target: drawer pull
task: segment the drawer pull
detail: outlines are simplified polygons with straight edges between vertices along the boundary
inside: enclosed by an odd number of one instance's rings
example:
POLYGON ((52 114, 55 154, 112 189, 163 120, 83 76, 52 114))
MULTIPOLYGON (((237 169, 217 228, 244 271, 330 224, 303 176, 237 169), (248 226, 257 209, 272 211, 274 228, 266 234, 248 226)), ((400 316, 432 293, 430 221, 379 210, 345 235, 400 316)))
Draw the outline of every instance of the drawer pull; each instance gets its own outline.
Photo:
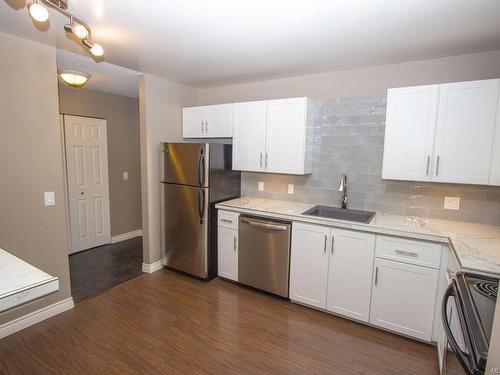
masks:
POLYGON ((375 282, 374 280, 375 287, 377 285, 378 281, 378 266, 376 266, 375 273, 375 282))
POLYGON ((418 253, 412 252, 401 250, 395 250, 395 253, 401 255, 405 256, 418 257, 418 253))
POLYGON ((221 222, 229 223, 232 224, 234 222, 231 220, 225 219, 221 219, 221 222))

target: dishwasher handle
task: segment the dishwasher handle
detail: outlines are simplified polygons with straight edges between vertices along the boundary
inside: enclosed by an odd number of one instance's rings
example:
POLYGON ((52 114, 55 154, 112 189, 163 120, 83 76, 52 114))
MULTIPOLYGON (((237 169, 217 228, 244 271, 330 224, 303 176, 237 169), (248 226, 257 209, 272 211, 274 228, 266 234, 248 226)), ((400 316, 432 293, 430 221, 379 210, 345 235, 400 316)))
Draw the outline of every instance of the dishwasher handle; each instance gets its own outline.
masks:
POLYGON ((246 218, 241 218, 241 221, 252 226, 267 229, 278 231, 285 231, 289 228, 285 225, 280 225, 263 223, 258 221, 254 221, 246 218))

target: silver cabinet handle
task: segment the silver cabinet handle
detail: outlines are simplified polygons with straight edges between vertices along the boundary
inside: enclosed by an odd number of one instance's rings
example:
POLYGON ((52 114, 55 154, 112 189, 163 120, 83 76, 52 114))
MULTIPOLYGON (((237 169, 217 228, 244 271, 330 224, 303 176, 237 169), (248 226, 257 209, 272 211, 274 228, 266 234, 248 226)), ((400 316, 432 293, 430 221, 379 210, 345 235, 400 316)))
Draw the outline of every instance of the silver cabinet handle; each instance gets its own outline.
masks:
POLYGON ((437 156, 436 165, 436 177, 439 173, 440 157, 441 156, 437 156))
POLYGON ((232 223, 232 220, 225 219, 221 219, 221 222, 230 223, 232 223))
POLYGON ((201 124, 201 133, 204 134, 204 122, 202 119, 201 124))
POLYGON ((265 166, 267 169, 268 165, 268 154, 266 151, 265 156, 265 166))
POLYGON ((431 155, 427 156, 427 162, 426 171, 426 175, 429 175, 430 165, 430 156, 431 155))
POLYGON ((334 244, 335 240, 333 235, 332 237, 331 244, 331 254, 333 254, 334 250, 334 244))
POLYGON ((374 284, 377 285, 378 281, 378 266, 376 266, 375 275, 375 279, 374 284))
POLYGON ((233 245, 234 251, 238 250, 237 249, 237 240, 235 236, 234 238, 233 245))
POLYGON ((326 234, 324 237, 324 253, 326 253, 327 245, 327 240, 328 236, 326 234))
POLYGON ((285 231, 288 229, 287 226, 283 225, 278 225, 268 224, 250 220, 248 219, 241 219, 243 222, 253 226, 262 228, 280 231, 285 231))
POLYGON ((262 168, 263 164, 263 154, 264 153, 260 152, 260 168, 262 168))
POLYGON ((209 131, 208 126, 208 121, 205 121, 205 134, 208 134, 208 129, 209 131))
POLYGON ((395 250, 395 253, 401 255, 414 257, 418 257, 418 253, 412 252, 401 250, 395 250))

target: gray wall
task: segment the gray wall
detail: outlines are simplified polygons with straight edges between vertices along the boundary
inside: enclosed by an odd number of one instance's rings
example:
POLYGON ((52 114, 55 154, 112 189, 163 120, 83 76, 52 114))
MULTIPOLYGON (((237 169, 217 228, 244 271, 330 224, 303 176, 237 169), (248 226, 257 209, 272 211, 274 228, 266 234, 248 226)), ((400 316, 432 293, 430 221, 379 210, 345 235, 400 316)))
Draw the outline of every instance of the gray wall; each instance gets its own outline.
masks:
POLYGON ((108 156, 110 205, 111 235, 115 236, 142 228, 141 219, 141 194, 139 120, 139 106, 138 99, 90 90, 71 88, 63 84, 59 84, 60 112, 66 114, 104 118, 107 122, 108 156), (123 180, 122 175, 124 171, 128 172, 128 180, 123 180))
POLYGON ((322 74, 299 76, 295 77, 234 85, 204 89, 200 89, 200 105, 236 102, 244 101, 306 96, 316 99, 322 99, 339 97, 383 95, 387 88, 426 84, 494 78, 500 78, 500 51, 488 52, 401 63, 381 66, 331 72, 322 74))
POLYGON ((0 324, 10 321, 16 318, 70 297, 67 237, 63 183, 63 165, 59 116, 56 59, 55 48, 0 33, 0 126, 0 247, 52 275, 60 278, 60 291, 36 302, 18 308, 12 311, 0 314, 0 324), (43 196, 44 191, 55 191, 56 206, 44 207, 43 196))
POLYGON ((160 161, 160 143, 166 141, 182 141, 182 107, 196 105, 198 101, 198 89, 175 83, 147 74, 141 77, 139 96, 140 110, 141 169, 142 193, 142 219, 144 235, 143 239, 144 263, 151 264, 160 260, 160 161))
POLYGON ((386 102, 384 96, 329 99, 320 102, 320 113, 315 122, 313 173, 307 176, 294 176, 259 173, 244 173, 242 177, 242 194, 250 196, 340 206, 341 194, 338 190, 340 179, 344 172, 348 177, 348 194, 350 207, 394 214, 440 218, 500 225, 500 187, 381 180, 386 102), (457 196, 461 198, 461 210, 443 210, 444 196, 457 196), (289 195, 286 188, 289 183, 295 184, 295 195, 289 195), (265 192, 258 192, 258 181, 265 181, 265 192))

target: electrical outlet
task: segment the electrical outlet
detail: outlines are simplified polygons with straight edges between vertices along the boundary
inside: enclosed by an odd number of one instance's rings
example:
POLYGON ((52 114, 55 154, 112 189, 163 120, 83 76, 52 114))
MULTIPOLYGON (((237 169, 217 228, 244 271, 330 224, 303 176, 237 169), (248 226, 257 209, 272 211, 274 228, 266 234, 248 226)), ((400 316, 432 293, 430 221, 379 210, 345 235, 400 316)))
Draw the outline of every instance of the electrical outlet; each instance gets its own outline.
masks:
POLYGON ((459 210, 460 208, 460 197, 445 197, 444 200, 444 209, 453 210, 459 210))
POLYGON ((264 182, 260 181, 258 183, 258 190, 260 191, 264 191, 264 182))
POLYGON ((46 207, 49 206, 54 206, 55 204, 55 193, 53 192, 44 192, 44 204, 46 207))
POLYGON ((123 173, 123 180, 128 180, 128 173, 129 172, 125 171, 123 173))
POLYGON ((294 194, 294 184, 288 184, 288 194, 294 194))

